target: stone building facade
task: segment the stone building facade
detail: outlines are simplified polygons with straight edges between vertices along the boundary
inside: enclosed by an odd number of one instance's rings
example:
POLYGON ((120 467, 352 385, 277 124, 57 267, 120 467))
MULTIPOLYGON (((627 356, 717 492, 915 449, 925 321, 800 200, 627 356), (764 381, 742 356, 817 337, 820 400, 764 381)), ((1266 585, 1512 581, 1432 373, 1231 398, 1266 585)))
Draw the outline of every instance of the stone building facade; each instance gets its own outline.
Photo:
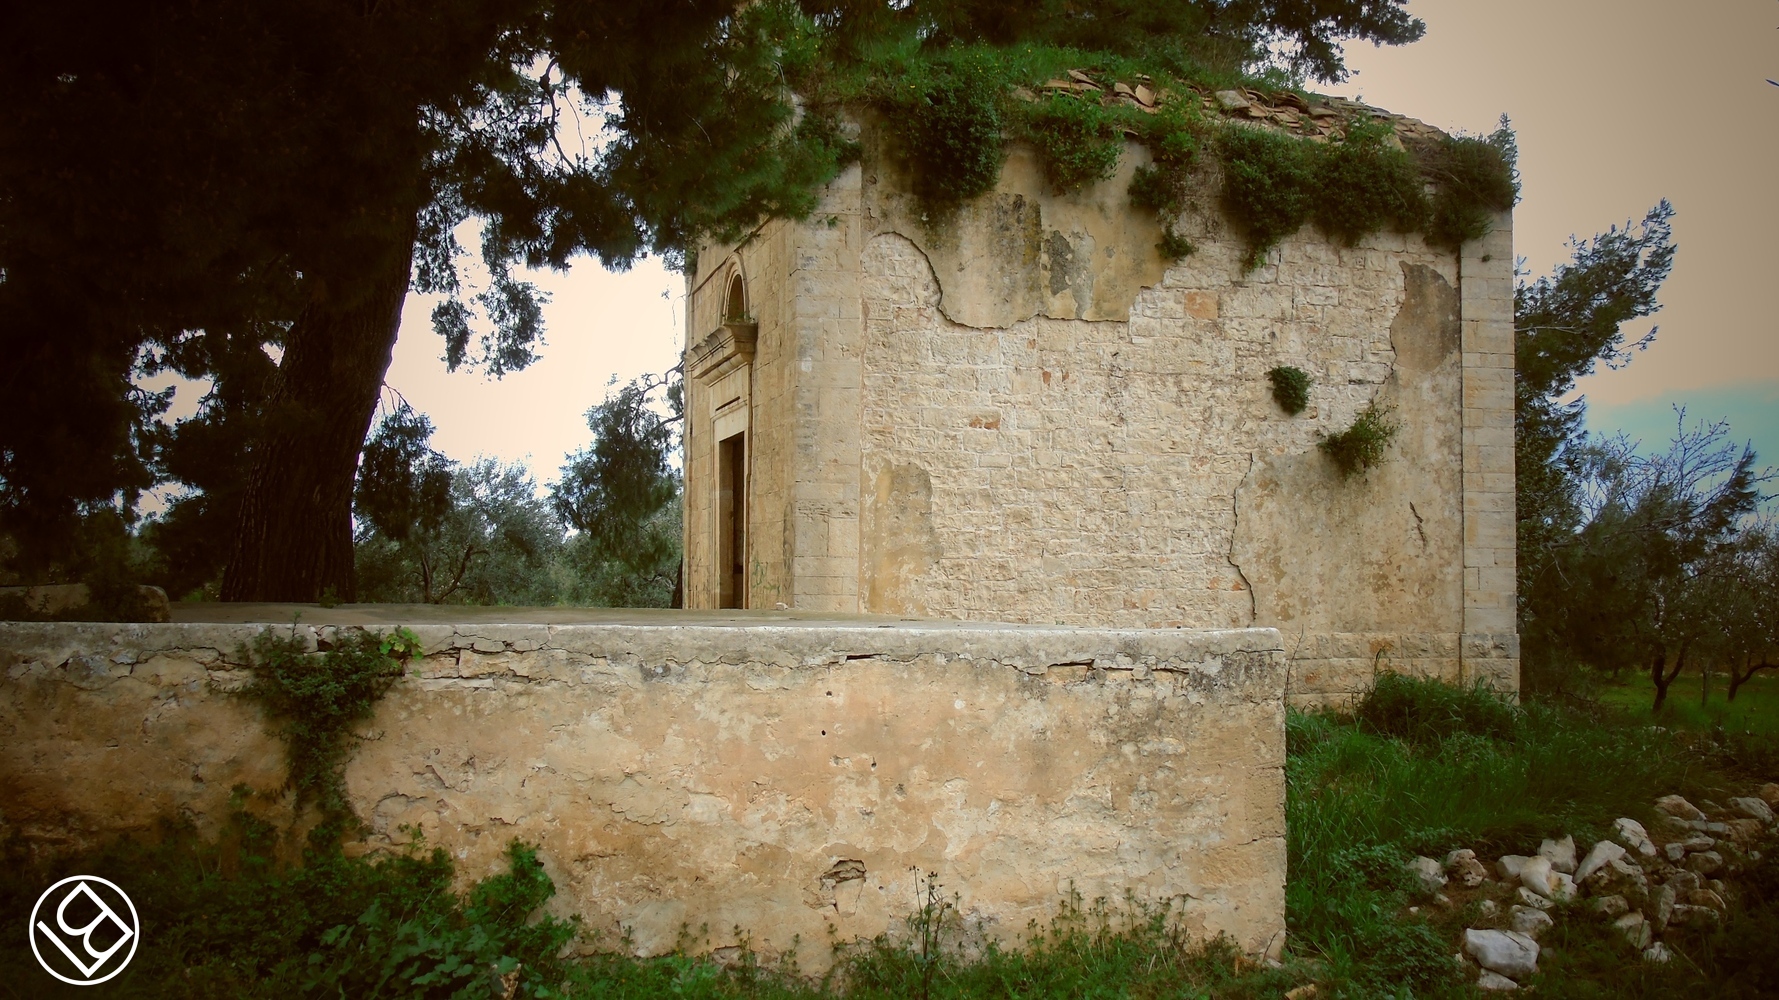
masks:
POLYGON ((1115 176, 1076 194, 1056 195, 1032 152, 1014 146, 996 189, 943 220, 927 217, 896 162, 868 144, 864 158, 832 182, 810 220, 769 222, 738 245, 706 247, 687 283, 686 604, 1131 628, 1264 626, 1279 629, 1291 660, 1290 699, 1299 705, 1344 700, 1383 668, 1518 688, 1518 649, 1514 618, 1512 241, 1510 213, 1459 253, 1430 246, 1417 234, 1381 233, 1344 247, 1308 225, 1244 274, 1245 243, 1217 207, 1215 165, 1205 168, 1199 201, 1176 224, 1195 250, 1177 263, 1159 257, 1160 225, 1124 193, 1147 151, 1131 143, 1115 176), (1316 445, 1376 401, 1401 428, 1378 468, 1346 479, 1316 445), (1267 371, 1287 364, 1314 377, 1309 408, 1293 417, 1273 402, 1267 371))

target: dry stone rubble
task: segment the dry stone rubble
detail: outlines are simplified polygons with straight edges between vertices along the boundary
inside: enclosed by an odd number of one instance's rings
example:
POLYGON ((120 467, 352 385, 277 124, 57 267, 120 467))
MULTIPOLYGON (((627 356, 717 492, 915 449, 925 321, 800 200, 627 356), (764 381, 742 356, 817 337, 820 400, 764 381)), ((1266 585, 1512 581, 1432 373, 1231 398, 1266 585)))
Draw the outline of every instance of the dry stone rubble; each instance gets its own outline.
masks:
POLYGON ((1665 795, 1652 804, 1662 820, 1654 834, 1634 817, 1620 817, 1611 824, 1611 839, 1598 840, 1582 854, 1572 834, 1541 841, 1536 855, 1505 854, 1487 866, 1470 847, 1451 850, 1441 863, 1417 856, 1408 866, 1426 895, 1432 895, 1449 886, 1461 895, 1457 903, 1438 895, 1444 906, 1470 906, 1474 925, 1465 930, 1459 958, 1477 971, 1475 985, 1486 992, 1523 989, 1523 980, 1537 972, 1541 938, 1574 906, 1574 918, 1607 921, 1642 960, 1662 964, 1675 958, 1673 949, 1662 937, 1672 929, 1709 930, 1729 921, 1736 888, 1718 876, 1733 877, 1745 861, 1759 860, 1759 843, 1779 834, 1779 783, 1768 783, 1752 796, 1727 797, 1723 805, 1705 799, 1696 804, 1679 795, 1665 795))

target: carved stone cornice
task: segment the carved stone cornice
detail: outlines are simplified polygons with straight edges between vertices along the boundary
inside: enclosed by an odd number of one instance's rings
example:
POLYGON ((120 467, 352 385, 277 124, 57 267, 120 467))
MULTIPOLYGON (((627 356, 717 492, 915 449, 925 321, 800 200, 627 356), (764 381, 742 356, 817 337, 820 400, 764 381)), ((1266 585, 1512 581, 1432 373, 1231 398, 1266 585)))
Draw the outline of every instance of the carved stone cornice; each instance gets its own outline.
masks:
POLYGON ((720 376, 737 366, 751 361, 754 356, 758 333, 758 324, 754 322, 740 322, 731 321, 723 324, 688 350, 687 369, 696 379, 705 380, 720 376))

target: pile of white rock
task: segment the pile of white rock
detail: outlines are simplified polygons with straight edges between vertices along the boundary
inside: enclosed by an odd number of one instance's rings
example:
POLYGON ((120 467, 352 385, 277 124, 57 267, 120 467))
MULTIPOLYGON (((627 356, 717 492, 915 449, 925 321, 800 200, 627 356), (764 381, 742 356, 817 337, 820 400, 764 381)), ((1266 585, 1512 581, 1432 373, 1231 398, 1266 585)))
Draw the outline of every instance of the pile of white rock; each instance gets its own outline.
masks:
POLYGON ((1760 859, 1753 846, 1778 831, 1779 784, 1767 784, 1756 797, 1730 798, 1725 806, 1705 801, 1703 810, 1679 795, 1664 796, 1653 803, 1662 820, 1656 836, 1631 817, 1615 820, 1612 839, 1597 842, 1579 859, 1572 835, 1542 842, 1535 856, 1507 855, 1496 860, 1492 874, 1471 849, 1454 850, 1442 861, 1418 856, 1408 865, 1425 893, 1449 904, 1442 891, 1453 884, 1468 889, 1486 888, 1478 907, 1484 923, 1501 923, 1501 903, 1487 896, 1506 896, 1505 927, 1473 927, 1465 931, 1459 961, 1476 963, 1479 989, 1516 991, 1521 980, 1537 972, 1540 935, 1553 925, 1551 910, 1583 904, 1610 921, 1646 961, 1667 962, 1673 955, 1660 936, 1672 927, 1710 928, 1727 918, 1729 888, 1716 876, 1732 873, 1743 861, 1760 859))

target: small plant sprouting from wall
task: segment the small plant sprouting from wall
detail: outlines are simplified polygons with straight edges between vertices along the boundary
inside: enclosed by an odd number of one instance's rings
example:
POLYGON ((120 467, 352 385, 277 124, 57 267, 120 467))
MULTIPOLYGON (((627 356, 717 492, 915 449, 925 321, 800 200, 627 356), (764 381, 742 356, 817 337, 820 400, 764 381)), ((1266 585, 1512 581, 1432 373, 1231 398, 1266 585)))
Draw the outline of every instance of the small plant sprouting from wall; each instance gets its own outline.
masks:
POLYGON ((1164 259, 1170 261, 1177 261, 1183 259, 1191 254, 1194 248, 1189 239, 1175 230, 1170 222, 1163 225, 1163 235, 1157 246, 1159 252, 1164 259))
POLYGON ((1269 370, 1268 377, 1272 386, 1272 395, 1276 402, 1287 414, 1294 415, 1300 413, 1307 407, 1312 379, 1307 372, 1292 366, 1280 366, 1269 370))
POLYGON ((334 846, 353 818, 344 789, 343 768, 350 754, 351 726, 371 717, 377 703, 402 672, 404 663, 419 653, 418 638, 407 628, 398 628, 385 637, 366 631, 340 631, 332 649, 311 653, 293 625, 287 636, 269 628, 253 639, 247 652, 253 678, 244 693, 260 702, 287 746, 289 787, 295 791, 298 810, 310 803, 318 807, 323 820, 310 837, 315 846, 334 846))
POLYGON ((1319 448, 1332 459, 1340 471, 1343 479, 1365 472, 1381 463, 1386 447, 1399 431, 1399 426, 1389 418, 1389 408, 1380 406, 1374 399, 1358 416, 1350 427, 1338 434, 1326 436, 1319 442, 1319 448))

